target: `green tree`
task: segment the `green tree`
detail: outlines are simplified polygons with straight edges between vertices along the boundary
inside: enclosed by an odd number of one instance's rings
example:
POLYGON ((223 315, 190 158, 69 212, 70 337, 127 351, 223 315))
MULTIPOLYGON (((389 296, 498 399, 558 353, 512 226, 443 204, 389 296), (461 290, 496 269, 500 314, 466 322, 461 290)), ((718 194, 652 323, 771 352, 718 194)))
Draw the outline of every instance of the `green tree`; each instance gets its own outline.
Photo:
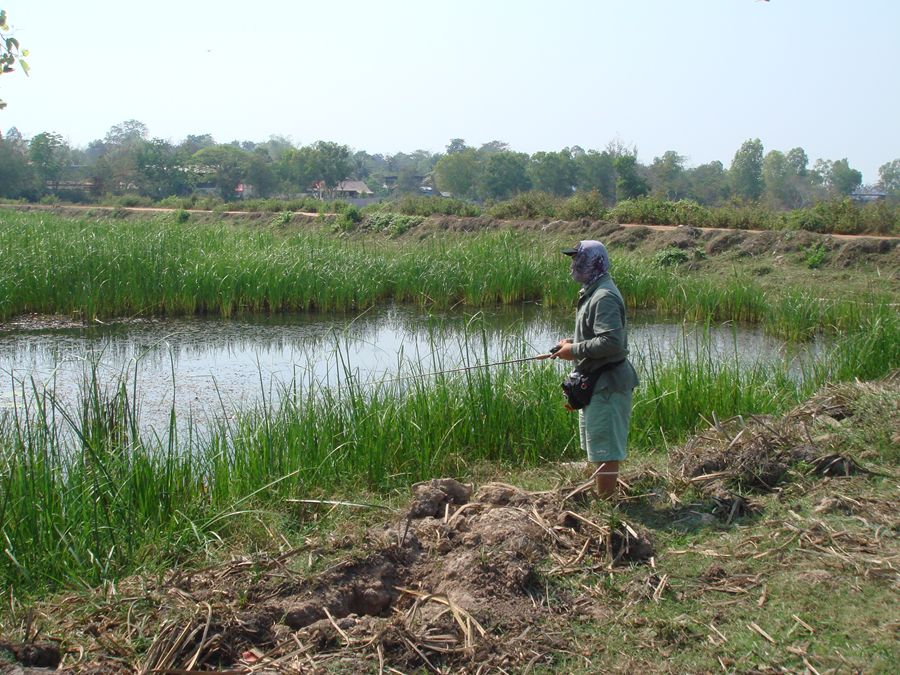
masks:
POLYGON ((61 135, 56 133, 44 132, 33 137, 29 145, 29 157, 41 186, 54 186, 59 181, 67 161, 69 149, 61 135))
POLYGON ((528 176, 528 167, 529 159, 527 154, 507 151, 498 151, 488 155, 484 162, 478 178, 477 192, 482 199, 503 200, 530 189, 532 184, 528 176))
POLYGON ((6 139, 0 140, 0 197, 16 199, 24 197, 31 197, 35 196, 34 174, 33 169, 26 155, 15 141, 10 141, 8 134, 6 139))
POLYGON ((861 172, 850 167, 847 158, 843 158, 832 163, 830 174, 828 178, 828 187, 833 193, 846 196, 850 194, 862 184, 862 176, 861 172))
MULTIPOLYGON (((0 74, 7 74, 13 72, 17 64, 27 76, 29 71, 29 67, 27 63, 23 58, 28 56, 28 50, 21 49, 18 40, 9 33, 9 26, 7 20, 7 15, 5 10, 0 9, 0 74)), ((0 99, 0 109, 6 108, 6 103, 0 99)))
POLYGON ((685 197, 688 191, 688 182, 685 175, 684 163, 685 158, 674 151, 669 150, 660 157, 656 157, 648 169, 652 194, 658 197, 675 200, 685 197))
POLYGON ((500 152, 509 152, 511 147, 505 142, 497 140, 493 140, 483 144, 478 150, 479 154, 483 155, 487 155, 500 152))
POLYGON ((350 152, 348 146, 332 142, 318 141, 312 145, 313 153, 312 170, 316 181, 323 183, 326 191, 331 192, 336 188, 338 184, 349 176, 351 171, 350 152))
POLYGON ((27 154, 28 147, 28 143, 23 136, 17 127, 13 126, 8 129, 5 135, 0 138, 10 144, 11 147, 24 155, 27 154))
POLYGON ((278 183, 274 163, 265 145, 257 145, 253 151, 248 154, 247 163, 246 180, 253 187, 255 194, 261 197, 268 197, 276 190, 278 183))
POLYGON ((273 162, 277 162, 287 150, 293 149, 293 145, 289 139, 285 137, 277 135, 271 135, 267 141, 257 146, 264 148, 273 162))
POLYGON ((591 149, 587 152, 573 153, 576 170, 576 186, 578 190, 587 192, 596 190, 607 203, 614 203, 616 195, 616 175, 613 156, 607 151, 599 152, 591 149))
POLYGON ((397 191, 404 194, 408 194, 417 193, 421 185, 421 177, 414 166, 404 166, 398 173, 396 185, 397 191))
POLYGON ((147 126, 143 123, 137 120, 132 119, 124 121, 120 124, 112 126, 104 138, 104 143, 109 147, 135 147, 147 139, 149 132, 147 126))
POLYGON ((187 195, 192 189, 192 174, 187 171, 187 156, 163 139, 156 138, 149 141, 142 141, 135 149, 135 163, 138 189, 142 194, 159 199, 172 195, 187 195))
POLYGON ((805 151, 802 147, 795 147, 786 154, 786 160, 791 167, 795 175, 802 177, 807 176, 808 166, 808 157, 805 151))
POLYGON ((649 185, 640 172, 635 154, 619 154, 614 161, 614 165, 616 172, 616 196, 617 200, 633 199, 648 194, 649 190, 649 185))
POLYGON ((466 144, 464 139, 459 138, 455 138, 450 140, 450 142, 446 148, 446 153, 448 155, 461 153, 469 149, 471 149, 466 144))
POLYGON ((215 146, 216 142, 211 134, 204 134, 200 135, 189 135, 179 144, 179 149, 183 150, 187 155, 192 156, 198 151, 206 148, 215 146))
POLYGON ((322 197, 326 193, 332 193, 338 184, 350 176, 353 168, 349 147, 330 142, 319 141, 311 145, 286 151, 276 167, 286 183, 304 192, 316 184, 322 197))
POLYGON ((720 161, 714 161, 686 170, 686 176, 689 183, 689 195, 698 202, 708 206, 712 206, 720 204, 729 198, 731 191, 730 180, 727 172, 720 161))
POLYGON ((208 177, 218 190, 224 200, 229 201, 236 199, 236 188, 245 178, 248 167, 248 155, 240 149, 230 145, 218 145, 200 150, 192 156, 191 162, 201 176, 208 177))
POLYGON ((309 190, 316 179, 314 173, 314 149, 310 146, 305 146, 300 148, 290 149, 283 154, 277 165, 277 170, 284 182, 288 185, 301 192, 305 192, 309 190))
POLYGON ((895 159, 879 167, 879 187, 887 192, 894 194, 900 194, 900 159, 895 159))
POLYGON ((830 160, 820 159, 822 158, 816 160, 810 173, 810 180, 812 184, 822 187, 826 187, 828 186, 832 170, 833 162, 830 160))
POLYGON ((749 200, 758 200, 762 194, 764 186, 762 174, 763 152, 763 145, 759 139, 751 139, 744 142, 735 155, 729 172, 731 177, 734 194, 739 197, 749 200))
POLYGON ((570 196, 576 184, 577 167, 570 153, 566 151, 558 152, 538 152, 533 154, 528 165, 528 175, 534 189, 560 196, 570 196))
POLYGON ((103 191, 117 194, 141 191, 147 176, 142 175, 138 167, 138 156, 147 141, 148 129, 144 123, 132 119, 113 126, 109 130, 102 141, 94 141, 88 146, 87 159, 94 164, 92 173, 103 191))
POLYGON ((462 151, 449 153, 440 158, 434 168, 435 180, 440 191, 452 193, 456 198, 470 198, 475 196, 476 186, 478 184, 481 167, 476 151, 470 147, 462 151))
POLYGON ((772 150, 764 156, 762 172, 765 194, 770 204, 776 207, 795 207, 798 197, 792 180, 796 175, 794 168, 787 158, 785 154, 777 150, 772 150))

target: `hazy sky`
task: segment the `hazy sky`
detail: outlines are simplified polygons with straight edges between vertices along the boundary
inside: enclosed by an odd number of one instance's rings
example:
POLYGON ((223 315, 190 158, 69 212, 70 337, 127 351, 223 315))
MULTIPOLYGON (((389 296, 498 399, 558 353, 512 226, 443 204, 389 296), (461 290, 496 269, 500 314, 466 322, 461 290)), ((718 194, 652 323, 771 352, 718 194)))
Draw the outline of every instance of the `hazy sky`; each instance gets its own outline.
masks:
POLYGON ((900 156, 900 0, 883 0, 473 0, 257 1, 0 0, 22 45, 30 51, 31 77, 16 73, 0 78, 0 97, 9 104, 0 114, 0 130, 16 125, 26 136, 56 130, 76 146, 104 136, 110 126, 134 117, 148 125, 152 136, 178 141, 188 134, 211 133, 217 141, 264 140, 275 133, 300 144, 329 139, 372 152, 443 150, 450 138, 461 137, 474 146, 498 138, 520 151, 557 150, 570 145, 601 149, 613 138, 636 145, 643 163, 671 148, 686 156, 690 166, 718 159, 729 165, 736 149, 748 138, 759 137, 767 150, 803 146, 811 158, 844 158, 874 183, 879 165, 900 156))

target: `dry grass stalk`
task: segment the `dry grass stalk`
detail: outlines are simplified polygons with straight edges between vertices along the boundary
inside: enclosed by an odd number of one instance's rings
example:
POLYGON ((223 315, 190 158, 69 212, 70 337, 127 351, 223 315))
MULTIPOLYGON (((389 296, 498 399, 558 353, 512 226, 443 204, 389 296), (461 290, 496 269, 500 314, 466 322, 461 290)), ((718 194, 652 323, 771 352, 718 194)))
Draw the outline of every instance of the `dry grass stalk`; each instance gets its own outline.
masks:
POLYGON ((774 645, 777 644, 773 638, 754 622, 749 622, 748 627, 759 634, 769 642, 774 645))

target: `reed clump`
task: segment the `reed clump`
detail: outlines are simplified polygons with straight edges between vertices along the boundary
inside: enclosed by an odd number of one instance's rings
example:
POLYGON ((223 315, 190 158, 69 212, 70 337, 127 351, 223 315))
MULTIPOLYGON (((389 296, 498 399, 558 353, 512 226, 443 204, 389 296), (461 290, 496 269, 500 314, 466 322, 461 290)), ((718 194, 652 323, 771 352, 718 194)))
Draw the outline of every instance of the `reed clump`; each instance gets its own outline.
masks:
MULTIPOLYGON (((390 239, 410 224, 390 218, 382 234, 343 237, 320 231, 286 231, 281 226, 246 227, 159 218, 143 221, 113 219, 75 220, 44 214, 10 213, 0 222, 0 244, 5 263, 0 272, 0 321, 25 313, 67 314, 88 320, 127 316, 168 316, 208 314, 226 317, 245 312, 350 311, 393 300, 444 308, 456 305, 485 306, 534 300, 547 306, 569 306, 574 291, 553 239, 527 232, 487 231, 460 236, 390 239)), ((893 314, 889 298, 875 296, 823 301, 807 289, 783 289, 776 295, 764 292, 751 277, 737 275, 723 281, 690 278, 650 264, 634 255, 616 252, 613 274, 629 305, 689 320, 748 321, 760 324, 772 333, 798 340, 822 330, 838 332, 858 326, 862 317, 893 314)))

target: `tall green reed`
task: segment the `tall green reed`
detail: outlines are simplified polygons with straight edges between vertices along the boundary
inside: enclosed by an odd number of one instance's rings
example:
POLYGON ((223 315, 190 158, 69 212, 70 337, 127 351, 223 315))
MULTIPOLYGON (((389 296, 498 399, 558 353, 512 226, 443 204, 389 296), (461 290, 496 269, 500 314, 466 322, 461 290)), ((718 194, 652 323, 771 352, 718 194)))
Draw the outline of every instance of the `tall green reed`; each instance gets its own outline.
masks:
MULTIPOLYGON (((24 313, 67 313, 90 319, 114 316, 215 314, 227 317, 240 312, 351 311, 389 300, 444 307, 462 304, 477 306, 534 301, 551 307, 571 304, 575 290, 553 238, 523 232, 495 231, 393 242, 373 237, 343 238, 320 232, 286 232, 277 227, 239 227, 222 224, 176 223, 167 217, 138 222, 111 220, 72 220, 45 214, 4 213, 0 226, 0 250, 5 254, 0 276, 0 320, 24 313)), ((657 269, 632 254, 616 253, 612 272, 630 307, 648 308, 679 319, 756 322, 777 335, 803 340, 820 330, 839 332, 852 329, 868 316, 888 316, 896 311, 887 298, 877 296, 822 301, 807 289, 791 288, 769 294, 747 277, 735 276, 724 282, 685 277, 667 269, 657 269)))

